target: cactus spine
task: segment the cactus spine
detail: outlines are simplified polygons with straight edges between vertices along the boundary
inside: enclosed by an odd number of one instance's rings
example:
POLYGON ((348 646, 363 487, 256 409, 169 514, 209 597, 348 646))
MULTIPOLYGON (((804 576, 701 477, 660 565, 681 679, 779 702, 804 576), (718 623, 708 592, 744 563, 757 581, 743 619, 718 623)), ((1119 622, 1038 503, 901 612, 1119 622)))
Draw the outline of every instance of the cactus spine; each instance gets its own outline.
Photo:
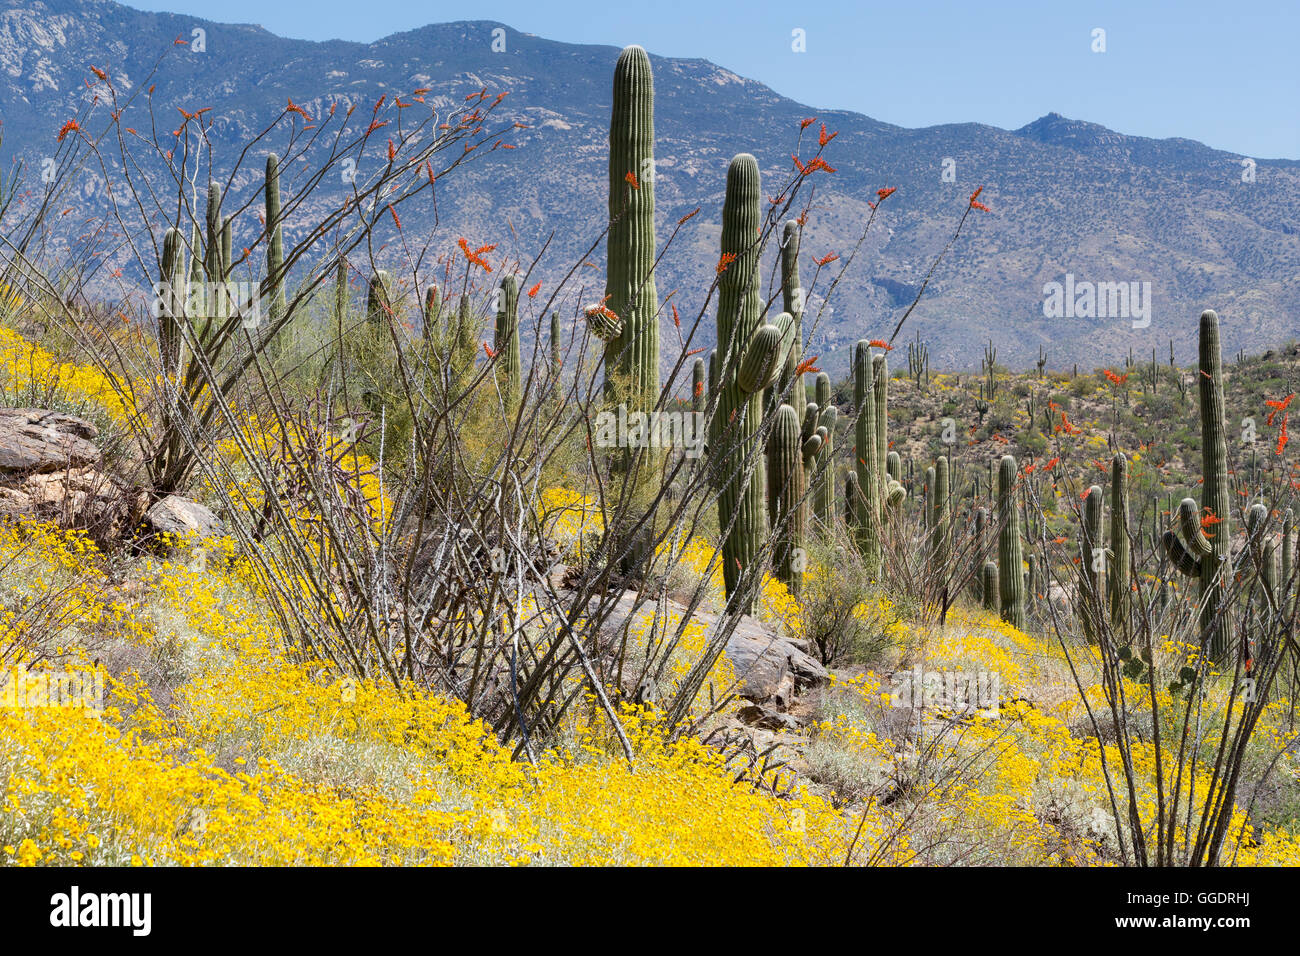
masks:
POLYGON ((859 489, 855 521, 859 549, 862 553, 868 574, 878 574, 881 559, 880 526, 881 519, 879 469, 877 462, 877 439, 875 417, 874 379, 869 345, 866 340, 859 340, 854 354, 855 398, 857 417, 855 428, 855 465, 859 489))
POLYGON ((1015 504, 1016 460, 1008 454, 1001 459, 998 472, 999 567, 998 574, 1001 602, 1001 617, 1022 631, 1026 626, 1023 563, 1023 547, 1021 539, 1019 511, 1015 504))
POLYGON ((267 156, 265 183, 265 209, 266 227, 269 237, 267 255, 267 277, 269 285, 269 318, 272 325, 286 313, 286 296, 283 255, 283 238, 281 216, 281 203, 278 155, 272 153, 267 156))
POLYGON ((621 333, 606 342, 605 355, 607 396, 616 401, 626 401, 631 409, 649 410, 657 403, 660 387, 658 314, 658 299, 653 269, 656 245, 654 218, 654 99, 653 76, 649 58, 643 47, 632 45, 622 51, 615 66, 609 140, 609 177, 606 306, 621 320, 621 333))
POLYGON ((804 540, 806 519, 804 498, 805 486, 801 432, 799 417, 791 405, 782 404, 776 414, 767 450, 768 496, 768 511, 770 524, 776 537, 773 559, 777 576, 794 596, 798 596, 801 589, 804 564, 804 540))
POLYGON ((507 274, 500 282, 496 316, 494 347, 500 363, 499 381, 503 404, 507 410, 515 409, 522 395, 521 360, 518 319, 518 279, 514 274, 507 274))
POLYGON ((1230 523, 1222 365, 1217 313, 1207 309, 1200 317, 1199 342, 1199 393, 1202 433, 1203 509, 1198 509, 1194 500, 1186 498, 1179 507, 1184 541, 1171 531, 1165 531, 1162 540, 1172 562, 1182 573, 1200 579, 1200 615, 1201 639, 1215 660, 1224 661, 1231 646, 1231 623, 1227 614, 1221 613, 1224 585, 1220 569, 1230 566, 1230 523), (1201 528, 1201 513, 1215 521, 1210 536, 1201 528))
POLYGON ((1112 460, 1110 552, 1107 579, 1112 627, 1119 632, 1126 632, 1128 627, 1128 611, 1131 604, 1130 587, 1130 544, 1128 530, 1128 460, 1122 452, 1117 452, 1112 460))

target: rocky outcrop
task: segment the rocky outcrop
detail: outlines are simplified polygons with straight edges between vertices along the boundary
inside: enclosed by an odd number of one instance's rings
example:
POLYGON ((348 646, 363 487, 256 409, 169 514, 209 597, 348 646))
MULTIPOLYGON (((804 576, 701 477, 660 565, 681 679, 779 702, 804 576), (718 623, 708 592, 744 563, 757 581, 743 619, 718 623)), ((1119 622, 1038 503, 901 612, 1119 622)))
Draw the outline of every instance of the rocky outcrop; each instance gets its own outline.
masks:
MULTIPOLYGON (((746 614, 740 618, 726 644, 725 652, 735 671, 738 682, 736 693, 762 708, 761 713, 779 713, 788 710, 797 691, 826 682, 829 674, 818 661, 807 653, 807 645, 802 641, 784 636, 776 628, 746 614)), ((636 591, 628 590, 622 593, 601 627, 602 643, 612 645, 629 621, 637 596, 636 591)), ((716 614, 697 609, 693 617, 711 634, 719 619, 716 614)), ((669 599, 667 613, 679 617, 686 612, 685 606, 669 599)), ((637 611, 637 615, 654 613, 653 603, 645 603, 637 611)))
POLYGON ((88 466, 98 463, 101 452, 94 441, 99 435, 98 429, 88 421, 69 414, 33 408, 0 409, 0 479, 88 466))

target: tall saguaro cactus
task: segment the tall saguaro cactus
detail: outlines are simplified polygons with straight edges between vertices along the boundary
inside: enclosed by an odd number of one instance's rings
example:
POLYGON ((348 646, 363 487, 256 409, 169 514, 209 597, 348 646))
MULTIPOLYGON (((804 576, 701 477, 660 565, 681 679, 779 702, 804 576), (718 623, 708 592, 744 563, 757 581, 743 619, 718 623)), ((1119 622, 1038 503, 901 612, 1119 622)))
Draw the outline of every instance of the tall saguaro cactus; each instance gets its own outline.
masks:
POLYGON ((391 276, 386 270, 377 270, 371 277, 367 290, 367 320, 372 323, 379 324, 386 322, 388 316, 392 316, 393 308, 393 286, 391 276))
POLYGON ((1128 629, 1128 610, 1131 605, 1130 546, 1128 527, 1128 460, 1122 452, 1117 452, 1112 459, 1111 486, 1111 512, 1110 555, 1107 578, 1111 623, 1113 628, 1122 633, 1128 629))
POLYGON ((613 400, 627 402, 632 409, 649 410, 656 403, 660 389, 657 291, 653 272, 656 244, 654 217, 654 169, 653 76, 648 55, 642 47, 634 45, 623 49, 615 66, 609 140, 609 176, 606 305, 622 321, 621 333, 606 342, 605 354, 607 395, 613 400))
POLYGON ((498 293, 495 330, 494 347, 499 356, 500 367, 499 378, 502 400, 508 410, 515 409, 522 395, 522 382, 518 316, 518 278, 513 274, 507 274, 501 280, 498 293))
POLYGON ((819 372, 815 378, 814 395, 823 424, 827 429, 827 437, 818 453, 814 478, 814 512, 823 534, 828 533, 833 524, 835 491, 834 478, 834 438, 839 410, 831 403, 831 385, 828 373, 819 372))
POLYGON ((273 152, 267 156, 265 180, 265 207, 266 227, 269 238, 267 252, 267 277, 269 285, 269 302, 268 315, 272 325, 283 316, 287 308, 285 286, 281 200, 278 156, 273 152))
POLYGON ((880 529, 881 523, 879 465, 877 459, 876 409, 874 379, 869 345, 866 340, 859 340, 854 355, 854 393, 857 416, 855 427, 854 454, 859 490, 855 519, 856 538, 868 574, 874 575, 879 572, 881 557, 880 529))
POLYGON ((885 353, 873 355, 872 367, 874 386, 876 444, 877 452, 877 464, 879 468, 886 469, 888 452, 888 363, 885 353))
POLYGON ((1202 438, 1203 507, 1199 510, 1193 498, 1184 499, 1179 510, 1183 541, 1171 531, 1164 532, 1162 540, 1173 564, 1181 573, 1200 580, 1200 619, 1201 637, 1213 658, 1220 661, 1225 659, 1232 644, 1232 627, 1228 614, 1222 613, 1225 577, 1230 577, 1230 511, 1222 369, 1218 316, 1213 310, 1206 310, 1200 317, 1199 342, 1199 397, 1202 438), (1202 525, 1202 519, 1211 527, 1208 532, 1202 525))
POLYGON ((1103 585, 1101 569, 1104 565, 1103 495, 1100 485, 1092 485, 1083 500, 1081 537, 1080 542, 1080 578, 1083 592, 1081 601, 1083 629, 1089 641, 1097 641, 1097 617, 1101 614, 1103 585))
POLYGON ((806 520, 805 485, 800 419, 791 404, 782 404, 777 412, 773 424, 767 452, 768 492, 768 513, 771 526, 776 536, 773 560, 777 576, 794 596, 798 597, 802 585, 806 520))
POLYGON ((763 497, 765 478, 757 435, 762 414, 763 389, 774 382, 784 362, 782 331, 776 326, 760 326, 759 239, 761 232, 761 181, 757 162, 751 154, 740 154, 733 158, 728 169, 722 218, 721 253, 728 265, 719 278, 719 302, 717 316, 717 400, 712 438, 717 447, 715 478, 719 491, 719 527, 724 534, 723 567, 727 597, 733 610, 748 612, 753 606, 753 589, 743 598, 739 597, 742 575, 753 568, 764 532, 763 497))
POLYGON ((998 575, 1001 603, 1001 617, 1022 631, 1026 626, 1025 595, 1025 582, 1023 568, 1023 544, 1021 538, 1019 510, 1016 506, 1015 495, 1017 468, 1014 456, 1006 455, 1000 461, 998 473, 998 521, 1000 528, 998 558, 998 575))

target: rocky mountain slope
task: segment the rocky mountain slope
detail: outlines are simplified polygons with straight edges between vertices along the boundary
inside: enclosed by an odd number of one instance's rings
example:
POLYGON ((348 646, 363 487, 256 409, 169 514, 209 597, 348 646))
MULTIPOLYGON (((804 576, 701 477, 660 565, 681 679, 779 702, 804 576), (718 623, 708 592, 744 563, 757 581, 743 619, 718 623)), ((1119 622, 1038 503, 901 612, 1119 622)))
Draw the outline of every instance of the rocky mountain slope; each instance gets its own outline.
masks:
MULTIPOLYGON (((971 222, 938 270, 910 323, 928 342, 935 367, 976 369, 982 344, 992 337, 1004 364, 1025 368, 1041 346, 1088 369, 1175 340, 1181 363, 1193 358, 1195 316, 1210 306, 1222 315, 1225 353, 1279 344, 1300 328, 1300 161, 1255 158, 1254 182, 1243 182, 1243 158, 1186 140, 1131 137, 1052 113, 1014 132, 971 123, 907 130, 852 113, 816 110, 702 60, 662 58, 651 53, 656 74, 657 204, 661 239, 680 216, 703 207, 663 264, 658 287, 697 309, 715 264, 726 163, 735 152, 756 154, 767 183, 787 172, 799 120, 814 115, 840 134, 826 152, 837 173, 821 180, 805 240, 806 258, 850 251, 877 188, 898 187, 828 309, 810 348, 833 373, 845 370, 853 341, 892 329, 978 184, 993 212, 971 222), (1150 325, 1137 329, 1129 318, 1045 318, 1044 285, 1070 275, 1080 283, 1150 283, 1150 325), (942 181, 947 159, 956 181, 942 181)), ((181 15, 144 13, 107 0, 0 0, 0 112, 5 166, 20 155, 33 179, 63 122, 86 106, 90 65, 106 68, 120 90, 141 85, 161 56, 154 100, 159 114, 211 106, 216 164, 230 166, 242 144, 280 113, 289 97, 315 115, 338 97, 361 103, 430 86, 429 104, 452 105, 479 88, 511 91, 503 115, 529 125, 515 139, 518 147, 460 172, 440 190, 436 235, 431 208, 406 215, 406 227, 450 250, 460 235, 501 244, 527 261, 556 233, 540 278, 556 281, 598 236, 606 216, 605 153, 614 47, 567 44, 482 21, 433 25, 368 44, 285 40, 255 26, 226 25, 181 15), (203 30, 204 52, 193 52, 194 30, 203 30)), ((89 171, 80 189, 87 216, 104 215, 103 193, 89 171)), ((863 77, 883 90, 902 78, 863 77)), ((589 287, 603 287, 603 270, 590 272, 589 287)))

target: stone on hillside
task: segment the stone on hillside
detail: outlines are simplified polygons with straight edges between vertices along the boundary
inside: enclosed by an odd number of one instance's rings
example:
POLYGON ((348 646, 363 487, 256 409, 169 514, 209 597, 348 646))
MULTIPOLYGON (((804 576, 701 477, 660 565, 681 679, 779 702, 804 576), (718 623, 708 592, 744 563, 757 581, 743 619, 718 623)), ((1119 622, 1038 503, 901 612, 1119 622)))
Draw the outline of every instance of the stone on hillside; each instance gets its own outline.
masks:
POLYGON ((91 423, 75 416, 48 410, 23 408, 19 409, 0 409, 0 475, 16 476, 36 472, 48 472, 63 468, 78 468, 95 463, 101 455, 93 440, 98 436, 98 429, 91 423))
POLYGON ((192 534, 207 538, 220 533, 222 526, 216 515, 204 505, 176 495, 171 495, 158 501, 145 513, 144 520, 150 532, 156 535, 166 534, 182 537, 192 534))

